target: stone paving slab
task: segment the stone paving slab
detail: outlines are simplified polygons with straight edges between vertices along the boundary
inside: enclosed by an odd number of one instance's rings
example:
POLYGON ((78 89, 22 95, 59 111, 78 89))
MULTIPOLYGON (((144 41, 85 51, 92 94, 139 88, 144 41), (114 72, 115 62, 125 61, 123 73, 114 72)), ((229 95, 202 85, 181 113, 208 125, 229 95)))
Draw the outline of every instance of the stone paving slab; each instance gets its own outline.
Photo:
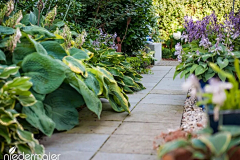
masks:
POLYGON ((157 159, 156 155, 151 155, 135 154, 127 154, 111 153, 106 153, 100 152, 92 159, 95 160, 157 160, 157 159))
POLYGON ((45 137, 39 142, 45 146, 46 150, 55 150, 60 152, 73 151, 93 152, 96 152, 107 139, 109 136, 110 135, 91 134, 70 134, 59 133, 51 135, 51 138, 47 137, 45 137))
POLYGON ((166 122, 172 124, 174 124, 176 127, 181 125, 180 124, 181 120, 183 111, 183 106, 172 105, 168 105, 150 104, 145 104, 141 102, 137 106, 128 117, 126 117, 125 121, 140 122, 150 123, 149 122, 155 123, 166 122))
POLYGON ((152 155, 157 153, 155 152, 157 151, 153 150, 153 142, 154 138, 153 136, 137 135, 117 135, 113 134, 104 145, 100 150, 100 152, 115 153, 123 153, 128 154, 126 153, 137 154, 145 154, 152 155))
POLYGON ((121 123, 121 121, 101 121, 97 120, 99 121, 80 121, 80 122, 79 126, 77 126, 71 130, 70 130, 64 133, 71 134, 108 134, 108 135, 112 134, 115 130, 121 123))
POLYGON ((178 123, 168 123, 170 122, 155 123, 131 122, 124 121, 121 125, 121 126, 117 128, 117 129, 114 133, 114 135, 145 135, 155 137, 155 136, 160 134, 160 133, 169 131, 169 129, 178 128, 180 124, 178 123))
POLYGON ((160 66, 175 66, 179 64, 181 62, 176 61, 172 61, 162 60, 160 62, 155 65, 160 66))
POLYGON ((55 149, 53 150, 46 150, 46 152, 44 153, 49 154, 49 151, 51 155, 54 154, 60 155, 59 158, 61 160, 88 160, 92 158, 90 157, 93 157, 95 153, 96 152, 89 152, 75 151, 71 151, 71 149, 68 150, 70 151, 60 151, 55 149))
POLYGON ((184 104, 185 98, 186 100, 186 95, 170 95, 154 94, 148 94, 141 102, 141 103, 152 104, 164 104, 175 105, 184 104))
POLYGON ((160 70, 168 71, 172 69, 173 68, 175 67, 171 66, 154 66, 150 69, 153 71, 162 71, 160 70))
POLYGON ((172 95, 187 95, 187 92, 185 91, 173 89, 154 89, 149 93, 153 94, 157 94, 172 95))

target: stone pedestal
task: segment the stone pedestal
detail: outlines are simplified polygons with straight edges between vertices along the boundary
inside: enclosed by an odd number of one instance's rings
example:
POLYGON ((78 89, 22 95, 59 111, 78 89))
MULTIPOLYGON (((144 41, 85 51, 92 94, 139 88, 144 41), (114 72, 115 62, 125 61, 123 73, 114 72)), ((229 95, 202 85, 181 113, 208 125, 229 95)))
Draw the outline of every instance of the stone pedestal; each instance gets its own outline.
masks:
POLYGON ((149 43, 148 46, 149 47, 151 51, 155 51, 154 56, 155 60, 156 59, 158 60, 154 61, 154 65, 161 61, 162 57, 162 43, 149 43))

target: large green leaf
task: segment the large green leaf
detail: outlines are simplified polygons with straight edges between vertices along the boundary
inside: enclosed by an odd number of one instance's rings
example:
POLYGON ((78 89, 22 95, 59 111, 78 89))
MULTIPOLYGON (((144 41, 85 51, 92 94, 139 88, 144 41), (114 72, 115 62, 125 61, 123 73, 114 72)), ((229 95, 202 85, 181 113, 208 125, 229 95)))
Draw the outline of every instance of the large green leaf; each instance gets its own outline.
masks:
POLYGON ((195 75, 197 76, 202 74, 207 70, 205 69, 201 66, 199 65, 195 70, 195 75))
POLYGON ((26 114, 27 116, 26 120, 33 126, 37 128, 45 134, 45 135, 50 136, 51 136, 55 128, 55 124, 51 118, 50 118, 46 115, 43 103, 40 101, 39 101, 32 106, 28 107, 23 107, 22 109, 22 113, 26 114))
MULTIPOLYGON (((75 109, 81 106, 85 103, 82 96, 75 90, 67 84, 63 84, 58 89, 51 93, 47 95, 44 101, 46 112, 49 117, 54 121, 56 125, 56 129, 60 131, 65 130, 69 130, 73 128, 74 126, 79 124, 79 120, 78 111, 75 109)), ((91 99, 90 95, 88 95, 90 99, 91 99)))
POLYGON ((81 76, 77 75, 70 70, 70 71, 67 72, 67 79, 70 85, 75 89, 82 95, 85 102, 88 108, 98 116, 99 119, 102 109, 102 104, 100 100, 97 95, 96 95, 94 91, 90 90, 86 84, 81 76))
POLYGON ((226 65, 227 67, 229 63, 228 59, 224 58, 226 59, 222 60, 223 58, 222 57, 218 57, 217 62, 218 66, 219 64, 220 69, 222 69, 226 67, 226 65))
POLYGON ((90 58, 92 55, 93 54, 89 51, 85 49, 79 49, 72 47, 74 48, 69 49, 69 51, 70 55, 79 60, 86 60, 90 59, 90 58))
POLYGON ((15 33, 15 29, 11 28, 12 27, 7 27, 0 25, 0 35, 3 35, 1 34, 6 35, 10 35, 15 33))
POLYGON ((85 80, 84 81, 85 83, 88 87, 88 88, 94 92, 95 92, 96 95, 100 96, 103 92, 103 83, 97 79, 97 77, 90 71, 93 71, 93 69, 89 68, 87 69, 88 73, 88 77, 83 79, 85 80))
POLYGON ((23 28, 23 31, 28 34, 33 35, 41 35, 46 37, 47 38, 55 38, 56 36, 52 33, 50 32, 46 29, 42 27, 36 26, 27 26, 23 28))
POLYGON ((63 62, 67 65, 68 65, 71 70, 76 73, 79 74, 84 75, 82 76, 87 77, 87 74, 85 66, 82 61, 78 60, 71 56, 67 56, 63 58, 63 62))
POLYGON ((213 135, 214 136, 204 137, 200 137, 200 139, 211 151, 213 153, 218 156, 222 155, 221 154, 226 152, 229 144, 231 140, 231 134, 228 132, 220 132, 213 135))
POLYGON ((23 60, 26 56, 34 52, 36 52, 35 46, 31 43, 30 43, 29 39, 25 38, 27 37, 22 37, 21 39, 21 43, 18 43, 16 48, 15 49, 13 53, 12 58, 13 63, 17 64, 23 60))
POLYGON ((41 42, 41 44, 45 49, 47 51, 48 55, 50 55, 54 57, 56 59, 62 60, 63 58, 63 57, 67 56, 67 54, 63 48, 58 42, 54 41, 43 41, 45 42, 41 42))
POLYGON ((61 61, 54 59, 47 55, 43 55, 38 53, 34 53, 25 57, 22 63, 22 67, 24 74, 25 75, 31 77, 31 81, 33 82, 33 89, 38 93, 43 94, 47 94, 52 92, 58 88, 62 83, 65 78, 65 68, 62 63, 61 61))
POLYGON ((29 36, 27 36, 27 37, 31 43, 35 46, 35 48, 38 53, 47 55, 48 54, 44 47, 38 42, 37 42, 29 36))

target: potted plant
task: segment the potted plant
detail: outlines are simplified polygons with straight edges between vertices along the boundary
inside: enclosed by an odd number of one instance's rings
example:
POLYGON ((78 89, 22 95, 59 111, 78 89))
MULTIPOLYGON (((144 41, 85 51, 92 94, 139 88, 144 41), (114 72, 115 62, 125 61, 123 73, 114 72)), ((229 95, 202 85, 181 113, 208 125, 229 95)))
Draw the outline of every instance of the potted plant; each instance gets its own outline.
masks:
POLYGON ((203 20, 199 20, 195 22, 190 17, 185 17, 185 31, 181 37, 183 45, 179 43, 175 46, 176 53, 174 54, 178 55, 178 59, 181 63, 177 66, 175 71, 174 78, 180 73, 180 78, 188 78, 193 73, 200 81, 203 88, 208 80, 214 77, 219 77, 224 82, 226 78, 224 75, 217 73, 209 66, 209 62, 217 64, 221 69, 228 72, 233 74, 235 73, 234 64, 234 58, 240 58, 240 53, 238 50, 239 36, 240 32, 237 21, 240 20, 239 14, 235 16, 231 12, 226 18, 225 23, 218 22, 215 14, 214 13, 211 15, 203 18, 203 20))
POLYGON ((217 79, 211 79, 210 84, 205 86, 205 93, 201 94, 204 99, 203 101, 198 102, 198 104, 205 105, 207 105, 210 125, 213 128, 214 132, 218 132, 218 126, 222 125, 220 124, 227 125, 240 125, 240 98, 239 81, 240 76, 239 61, 237 58, 235 61, 235 68, 237 77, 238 80, 236 80, 235 76, 220 69, 216 64, 212 63, 209 64, 212 69, 217 73, 227 78, 230 83, 222 82, 215 80, 217 79))
POLYGON ((219 132, 215 134, 211 134, 211 129, 207 128, 203 129, 199 134, 199 138, 192 138, 190 135, 188 139, 182 139, 182 138, 169 142, 166 143, 160 146, 158 150, 158 156, 163 160, 214 160, 212 159, 219 160, 235 160, 239 159, 240 155, 240 148, 236 146, 240 145, 240 127, 232 126, 222 126, 220 131, 219 132))

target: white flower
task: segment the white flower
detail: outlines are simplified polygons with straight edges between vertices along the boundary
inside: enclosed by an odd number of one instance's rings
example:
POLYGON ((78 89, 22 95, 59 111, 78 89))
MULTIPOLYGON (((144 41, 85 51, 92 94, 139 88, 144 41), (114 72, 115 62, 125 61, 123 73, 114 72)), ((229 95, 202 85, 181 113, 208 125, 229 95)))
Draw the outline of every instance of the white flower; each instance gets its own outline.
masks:
POLYGON ((231 89, 233 87, 231 83, 223 82, 222 82, 217 79, 212 78, 209 82, 210 85, 205 86, 204 90, 208 93, 212 93, 213 94, 212 101, 215 104, 219 106, 222 106, 224 103, 226 99, 226 96, 225 89, 231 89))
POLYGON ((175 40, 179 40, 181 37, 181 32, 179 31, 175 33, 173 33, 173 37, 175 40))

